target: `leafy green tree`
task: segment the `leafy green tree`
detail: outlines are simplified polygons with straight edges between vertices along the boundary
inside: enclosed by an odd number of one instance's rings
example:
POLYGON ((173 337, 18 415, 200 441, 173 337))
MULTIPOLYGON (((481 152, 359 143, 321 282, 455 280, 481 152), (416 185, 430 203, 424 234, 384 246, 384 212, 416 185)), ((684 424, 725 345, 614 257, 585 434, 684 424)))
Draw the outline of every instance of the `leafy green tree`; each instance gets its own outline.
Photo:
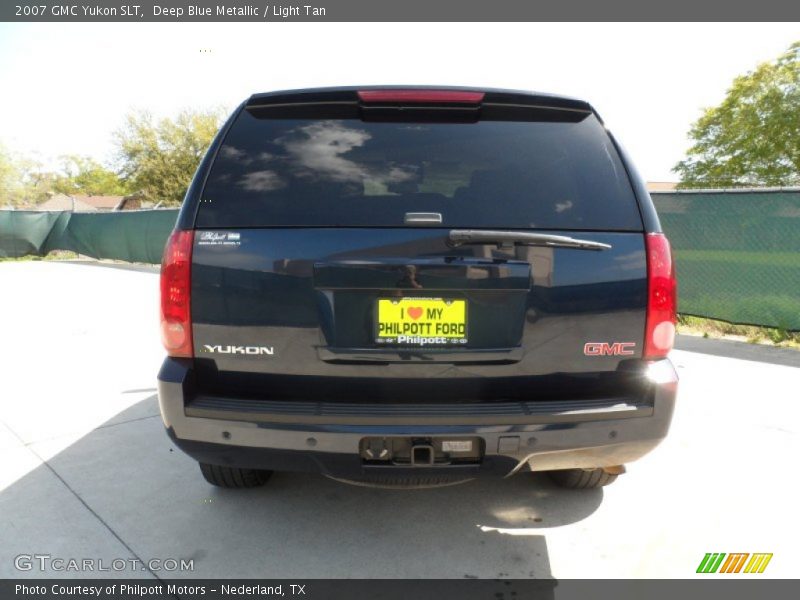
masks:
POLYGON ((13 153, 4 145, 0 142, 0 206, 4 207, 10 205, 15 207, 35 204, 47 198, 51 187, 53 175, 42 171, 42 165, 36 160, 13 153))
POLYGON ((70 195, 78 194, 93 195, 103 195, 122 196, 130 194, 131 190, 126 182, 122 180, 118 174, 90 158, 76 155, 62 156, 62 173, 56 176, 52 186, 54 192, 70 195))
POLYGON ((166 205, 177 205, 181 203, 195 170, 220 126, 222 114, 218 109, 202 112, 183 111, 174 119, 165 118, 156 122, 149 112, 135 112, 128 115, 125 126, 114 134, 122 176, 127 185, 141 193, 145 198, 154 202, 162 202, 166 205))
POLYGON ((60 171, 47 171, 40 162, 32 158, 15 154, 0 144, 0 206, 33 206, 48 199, 53 193, 97 195, 128 195, 130 190, 117 174, 88 157, 74 156, 62 157, 62 167, 60 171))
POLYGON ((4 145, 0 143, 0 207, 7 205, 17 205, 16 192, 18 177, 18 171, 14 160, 10 153, 4 145))
POLYGON ((703 115, 692 125, 689 134, 694 143, 687 152, 687 157, 672 169, 681 176, 681 187, 787 186, 800 184, 800 41, 791 45, 789 49, 774 62, 760 64, 755 70, 736 78, 720 106, 705 109, 703 115))

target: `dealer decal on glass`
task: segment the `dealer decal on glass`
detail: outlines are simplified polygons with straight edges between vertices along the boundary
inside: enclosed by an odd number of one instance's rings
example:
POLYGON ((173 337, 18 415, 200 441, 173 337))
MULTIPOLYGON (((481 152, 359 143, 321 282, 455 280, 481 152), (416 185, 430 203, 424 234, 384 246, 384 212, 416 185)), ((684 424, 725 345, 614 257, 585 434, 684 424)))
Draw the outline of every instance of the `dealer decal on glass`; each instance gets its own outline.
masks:
POLYGON ((430 345, 462 345, 467 343, 466 314, 466 301, 462 299, 422 298, 389 298, 378 300, 376 326, 376 343, 387 345, 425 346, 430 345))

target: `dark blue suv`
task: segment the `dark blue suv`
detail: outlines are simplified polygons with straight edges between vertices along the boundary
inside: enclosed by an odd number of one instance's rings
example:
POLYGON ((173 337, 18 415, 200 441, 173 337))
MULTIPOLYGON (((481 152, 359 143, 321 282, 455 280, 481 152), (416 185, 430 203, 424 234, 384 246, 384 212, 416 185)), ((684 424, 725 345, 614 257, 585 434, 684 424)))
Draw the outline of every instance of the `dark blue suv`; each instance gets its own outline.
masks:
POLYGON ((677 376, 668 358, 675 332, 676 282, 669 247, 641 178, 591 106, 583 101, 550 95, 500 90, 383 87, 296 90, 253 95, 236 110, 214 140, 192 182, 164 256, 161 277, 163 339, 168 355, 158 377, 162 419, 176 445, 198 461, 208 482, 229 488, 262 485, 273 471, 312 471, 362 483, 395 485, 451 483, 485 473, 507 475, 522 471, 548 471, 560 485, 586 489, 611 483, 627 464, 647 453, 668 433, 677 387, 677 376))

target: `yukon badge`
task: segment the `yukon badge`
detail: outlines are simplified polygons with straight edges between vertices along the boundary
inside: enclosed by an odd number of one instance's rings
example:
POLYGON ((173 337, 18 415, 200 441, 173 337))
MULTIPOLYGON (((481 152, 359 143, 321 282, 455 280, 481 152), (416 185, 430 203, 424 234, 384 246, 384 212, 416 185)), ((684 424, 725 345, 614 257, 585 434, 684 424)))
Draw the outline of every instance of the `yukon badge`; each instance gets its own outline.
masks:
POLYGON ((633 355, 636 343, 632 342, 616 342, 611 344, 604 342, 589 342, 584 345, 583 353, 587 356, 605 356, 628 355, 633 355))
POLYGON ((225 354, 252 355, 274 355, 274 347, 258 346, 242 346, 220 345, 203 345, 203 351, 208 353, 225 354))

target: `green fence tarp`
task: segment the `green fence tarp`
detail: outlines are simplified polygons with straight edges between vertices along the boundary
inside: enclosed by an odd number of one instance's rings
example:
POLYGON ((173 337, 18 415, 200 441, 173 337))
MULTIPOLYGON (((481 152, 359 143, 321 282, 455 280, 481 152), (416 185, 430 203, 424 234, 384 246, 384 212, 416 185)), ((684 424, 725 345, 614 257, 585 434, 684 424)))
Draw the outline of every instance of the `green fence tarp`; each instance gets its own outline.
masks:
POLYGON ((53 250, 65 250, 96 258, 112 259, 131 262, 160 263, 165 242, 177 219, 177 210, 145 210, 98 213, 44 212, 20 211, 0 211, 0 257, 19 257, 27 255, 42 256, 53 250))
MULTIPOLYGON (((679 284, 679 312, 740 323, 776 327, 800 332, 800 191, 760 191, 731 192, 701 191, 652 193, 662 225, 672 244, 676 259, 679 284)), ((14 211, 0 211, 0 256, 44 255, 53 250, 71 250, 87 256, 136 262, 159 263, 164 245, 177 217, 177 209, 103 213, 57 213, 14 211)))
POLYGON ((670 240, 675 254, 678 277, 679 312, 738 323, 777 327, 795 331, 800 330, 800 191, 760 191, 696 192, 651 193, 664 230, 670 240))
POLYGON ((12 211, 2 210, 0 214, 0 257, 9 258, 15 258, 30 255, 43 255, 50 251, 50 241, 64 229, 65 224, 69 219, 69 213, 57 212, 42 212, 12 211))

